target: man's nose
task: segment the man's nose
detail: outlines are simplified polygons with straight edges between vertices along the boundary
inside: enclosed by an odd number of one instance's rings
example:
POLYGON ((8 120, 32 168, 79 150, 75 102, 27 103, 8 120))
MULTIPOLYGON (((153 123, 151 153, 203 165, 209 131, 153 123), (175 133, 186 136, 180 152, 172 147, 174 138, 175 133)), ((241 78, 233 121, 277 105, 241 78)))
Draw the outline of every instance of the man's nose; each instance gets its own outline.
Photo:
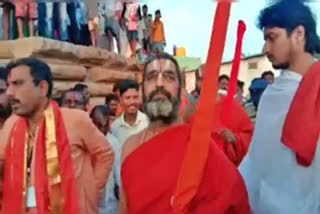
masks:
POLYGON ((76 106, 75 102, 70 102, 69 106, 71 107, 69 108, 75 108, 76 106))
POLYGON ((5 93, 6 93, 6 94, 9 98, 13 98, 15 95, 15 90, 12 88, 14 87, 8 86, 5 93))
POLYGON ((268 44, 269 43, 265 42, 262 50, 262 53, 265 54, 269 53, 270 50, 268 49, 270 49, 268 44))
POLYGON ((157 87, 159 87, 159 88, 163 87, 164 82, 163 81, 163 77, 162 73, 159 73, 157 79, 157 87))

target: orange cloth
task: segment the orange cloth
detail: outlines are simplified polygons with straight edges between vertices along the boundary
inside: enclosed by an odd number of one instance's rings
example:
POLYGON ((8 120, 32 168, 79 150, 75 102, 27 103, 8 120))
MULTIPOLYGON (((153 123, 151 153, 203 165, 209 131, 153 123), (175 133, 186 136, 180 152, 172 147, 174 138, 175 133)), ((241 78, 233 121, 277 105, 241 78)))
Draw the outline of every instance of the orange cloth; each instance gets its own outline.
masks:
POLYGON ((301 165, 305 167, 309 167, 312 163, 314 159, 316 152, 317 144, 319 140, 320 134, 320 72, 319 74, 320 66, 320 61, 316 62, 305 75, 297 91, 287 116, 283 130, 282 142, 289 148, 296 153, 297 162, 301 165))
MULTIPOLYGON (((232 162, 238 167, 244 157, 247 153, 251 139, 253 135, 254 130, 254 126, 245 110, 243 108, 237 101, 233 100, 231 108, 232 109, 231 113, 230 122, 227 126, 222 123, 223 119, 223 110, 226 103, 226 97, 221 97, 221 100, 216 103, 215 110, 214 118, 218 118, 212 130, 212 137, 214 141, 218 146, 225 154, 229 159, 232 162), (237 140, 235 144, 233 145, 224 141, 220 133, 225 129, 230 130, 235 136, 237 140)), ((190 122, 193 123, 195 118, 195 114, 191 116, 190 122)))
POLYGON ((116 117, 118 117, 122 114, 123 110, 123 109, 120 103, 119 102, 117 108, 116 113, 116 117))
MULTIPOLYGON (((61 111, 66 131, 72 151, 72 158, 77 187, 80 210, 80 214, 94 214, 98 213, 98 208, 99 198, 104 190, 105 185, 113 164, 113 152, 109 144, 107 143, 105 138, 94 125, 86 112, 79 110, 61 108, 61 111)), ((5 153, 6 147, 10 133, 15 122, 19 118, 16 116, 12 116, 6 123, 4 127, 1 131, 0 146, 0 169, 3 174, 3 162, 5 159, 5 153)), ((28 214, 35 212, 34 209, 28 212, 28 214)))
POLYGON ((89 104, 86 105, 86 110, 88 113, 90 115, 94 107, 95 106, 93 106, 89 104))
POLYGON ((165 37, 164 28, 163 22, 159 20, 160 21, 154 21, 152 25, 152 42, 154 42, 159 43, 164 42, 166 41, 165 37))
MULTIPOLYGON (((3 177, 4 173, 4 168, 0 168, 1 172, 0 170, 0 212, 2 208, 3 190, 3 186, 4 176, 3 177)), ((2 136, 2 132, 3 128, 2 130, 4 124, 1 124, 0 129, 0 136, 2 136)), ((5 165, 1 166, 0 164, 0 167, 5 167, 3 166, 5 165)))
POLYGON ((236 166, 239 166, 242 160, 247 153, 250 144, 254 129, 254 127, 249 117, 246 112, 243 108, 237 101, 233 100, 232 101, 230 116, 230 121, 227 126, 222 123, 224 117, 223 110, 227 100, 226 97, 222 97, 220 101, 216 105, 215 110, 215 114, 214 118, 217 118, 217 121, 214 126, 212 133, 213 139, 217 144, 218 146, 236 166), (234 145, 230 143, 224 141, 221 135, 221 133, 224 129, 228 129, 234 134, 236 138, 236 142, 234 145))
POLYGON ((186 93, 188 92, 183 91, 181 97, 181 102, 179 111, 179 115, 182 116, 183 116, 185 109, 189 106, 191 106, 191 104, 186 93))
MULTIPOLYGON (((189 141, 191 130, 191 125, 181 125, 170 128, 162 133, 145 142, 137 149, 130 154, 125 160, 122 166, 122 182, 125 194, 127 195, 128 213, 133 214, 173 214, 172 199, 172 195, 176 187, 178 177, 189 141)), ((247 194, 244 183, 238 171, 217 147, 215 143, 210 143, 209 154, 204 170, 204 173, 197 193, 190 205, 187 213, 198 214, 209 214, 213 213, 222 214, 250 214, 250 209, 247 194)))
POLYGON ((33 0, 14 0, 13 2, 15 6, 16 13, 16 17, 20 18, 37 19, 38 17, 38 4, 33 0))
POLYGON ((49 214, 49 209, 53 213, 69 214, 70 213, 79 213, 78 197, 76 184, 71 156, 71 151, 70 144, 67 137, 61 112, 58 106, 55 102, 51 102, 44 114, 44 118, 40 121, 35 139, 28 136, 28 126, 26 118, 19 118, 16 122, 10 135, 6 149, 4 190, 3 201, 3 213, 20 214, 25 211, 25 205, 28 195, 24 195, 24 189, 34 185, 38 213, 49 214), (30 185, 31 180, 24 168, 28 166, 25 160, 29 160, 28 153, 28 145, 30 146, 33 140, 36 141, 33 143, 35 155, 32 155, 34 162, 34 184, 30 185), (57 182, 57 177, 62 180, 57 182), (24 183, 27 179, 28 183, 24 183))

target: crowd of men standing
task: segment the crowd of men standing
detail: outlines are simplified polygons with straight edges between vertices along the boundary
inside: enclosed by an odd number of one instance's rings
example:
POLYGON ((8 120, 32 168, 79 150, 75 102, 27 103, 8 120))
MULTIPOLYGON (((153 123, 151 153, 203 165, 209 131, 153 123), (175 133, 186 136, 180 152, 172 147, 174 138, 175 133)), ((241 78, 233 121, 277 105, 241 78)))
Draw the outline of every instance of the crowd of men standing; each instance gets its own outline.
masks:
MULTIPOLYGON (((205 69, 200 68, 197 74, 196 88, 191 97, 183 87, 182 74, 175 58, 165 53, 159 53, 148 59, 144 67, 142 84, 138 84, 135 80, 125 80, 116 84, 113 93, 106 97, 106 105, 92 107, 89 102, 90 96, 87 85, 79 84, 54 101, 52 97, 53 82, 49 65, 36 58, 18 59, 0 70, 0 176, 3 193, 1 200, 2 214, 64 213, 94 214, 99 213, 141 214, 172 213, 176 200, 173 196, 188 149, 188 145, 195 123, 197 100, 201 94, 205 69)), ((320 65, 313 56, 320 53, 320 40, 316 32, 316 23, 309 7, 300 1, 283 0, 274 3, 261 11, 258 22, 266 38, 263 50, 275 69, 282 69, 281 75, 275 80, 272 72, 267 72, 253 81, 250 87, 251 101, 243 103, 242 91, 243 83, 238 83, 238 92, 231 103, 233 112, 224 112, 229 81, 228 76, 219 76, 214 121, 205 167, 201 171, 201 180, 191 201, 184 208, 187 213, 204 214, 208 213, 241 214, 257 213, 262 214, 315 214, 319 212, 320 191, 319 174, 320 159, 318 146, 320 126, 319 104, 320 80, 319 73, 320 65), (256 110, 255 117, 249 117, 243 106, 256 110), (232 114, 231 122, 226 124, 223 119, 225 114, 232 114)))
POLYGON ((166 44, 164 25, 161 19, 161 14, 160 10, 155 11, 154 17, 149 13, 147 5, 140 6, 137 0, 124 1, 122 0, 78 0, 61 2, 28 0, 7 0, 0 3, 2 14, 3 27, 2 31, 4 40, 18 38, 22 38, 28 36, 40 36, 48 38, 71 42, 76 44, 89 45, 106 49, 117 52, 126 57, 135 56, 138 51, 139 57, 143 59, 152 52, 163 52, 166 44))

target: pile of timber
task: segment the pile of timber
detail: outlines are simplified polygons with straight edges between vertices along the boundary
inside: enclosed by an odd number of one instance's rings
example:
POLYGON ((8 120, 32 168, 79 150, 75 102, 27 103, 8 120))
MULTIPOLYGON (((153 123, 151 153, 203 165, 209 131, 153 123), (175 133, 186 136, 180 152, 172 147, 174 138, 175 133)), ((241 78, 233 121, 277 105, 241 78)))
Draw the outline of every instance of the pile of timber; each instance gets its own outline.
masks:
POLYGON ((4 66, 9 62, 20 58, 31 57, 36 57, 46 62, 51 68, 54 80, 54 94, 61 93, 73 87, 78 83, 83 83, 88 85, 91 96, 91 105, 103 104, 107 94, 111 93, 115 82, 126 79, 135 79, 141 82, 141 73, 139 68, 133 60, 128 60, 115 53, 110 52, 102 49, 71 44, 72 43, 58 41, 39 37, 32 37, 29 38, 0 42, 0 65, 4 66))

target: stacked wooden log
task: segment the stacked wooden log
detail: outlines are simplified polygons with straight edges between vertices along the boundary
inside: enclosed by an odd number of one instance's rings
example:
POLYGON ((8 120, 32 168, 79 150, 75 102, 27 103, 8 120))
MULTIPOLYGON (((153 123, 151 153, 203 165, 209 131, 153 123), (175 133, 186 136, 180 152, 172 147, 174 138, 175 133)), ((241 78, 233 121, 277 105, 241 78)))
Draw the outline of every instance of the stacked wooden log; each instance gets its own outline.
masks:
POLYGON ((75 84, 82 83, 88 85, 92 100, 92 104, 104 104, 104 98, 107 94, 112 92, 112 89, 115 82, 126 79, 134 79, 141 80, 141 75, 138 67, 133 60, 127 60, 117 54, 101 49, 76 45, 70 43, 37 37, 32 37, 18 40, 0 42, 0 65, 4 65, 13 60, 26 57, 36 57, 46 62, 51 68, 54 80, 54 93, 60 93, 74 87, 75 84))

